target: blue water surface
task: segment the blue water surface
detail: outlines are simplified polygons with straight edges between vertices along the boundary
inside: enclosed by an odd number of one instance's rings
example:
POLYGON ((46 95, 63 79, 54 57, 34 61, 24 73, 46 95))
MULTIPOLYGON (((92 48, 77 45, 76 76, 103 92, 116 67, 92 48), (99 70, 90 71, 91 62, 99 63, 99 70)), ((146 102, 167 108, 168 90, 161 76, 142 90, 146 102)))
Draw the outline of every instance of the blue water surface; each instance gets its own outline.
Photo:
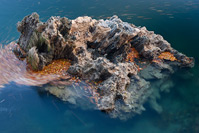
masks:
POLYGON ((112 0, 27 0, 0 0, 0 43, 4 45, 16 40, 19 36, 16 27, 16 23, 22 20, 24 16, 36 12, 39 14, 42 21, 46 21, 51 16, 56 16, 67 17, 73 19, 79 16, 90 16, 97 19, 105 19, 113 15, 117 15, 123 20, 134 24, 138 26, 146 26, 148 30, 152 30, 161 35, 177 50, 187 55, 195 58, 196 63, 194 68, 185 72, 179 72, 172 76, 175 86, 170 89, 170 93, 162 94, 158 101, 163 108, 163 113, 159 114, 149 108, 146 103, 146 111, 126 121, 122 121, 118 119, 113 119, 103 112, 91 110, 84 110, 61 100, 47 93, 40 90, 36 87, 18 85, 11 83, 0 89, 0 133, 11 133, 15 132, 24 133, 41 133, 45 132, 50 133, 71 133, 75 132, 98 133, 185 133, 199 133, 199 65, 198 61, 199 57, 199 0, 112 0))

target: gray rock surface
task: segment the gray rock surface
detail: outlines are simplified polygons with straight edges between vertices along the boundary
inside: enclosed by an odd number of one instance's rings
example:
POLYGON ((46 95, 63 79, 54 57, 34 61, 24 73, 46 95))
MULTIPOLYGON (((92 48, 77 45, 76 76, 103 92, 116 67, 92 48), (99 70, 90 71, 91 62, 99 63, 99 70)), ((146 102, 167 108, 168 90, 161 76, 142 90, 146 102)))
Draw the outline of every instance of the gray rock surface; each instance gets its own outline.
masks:
MULTIPOLYGON (((19 39, 18 43, 21 49, 26 52, 28 58, 37 59, 37 64, 35 64, 33 59, 30 63, 34 70, 40 70, 46 65, 50 63, 53 59, 68 58, 70 59, 71 57, 72 52, 73 48, 73 44, 70 43, 71 40, 68 34, 71 27, 71 22, 69 19, 65 18, 56 17, 52 17, 45 23, 39 21, 39 15, 36 13, 34 13, 30 15, 25 17, 21 22, 18 22, 18 26, 17 28, 21 35, 19 39), (35 50, 33 51, 32 47, 35 47, 35 50)), ((19 55, 22 56, 26 56, 24 55, 19 55)), ((14 52, 17 53, 17 51, 14 52)))

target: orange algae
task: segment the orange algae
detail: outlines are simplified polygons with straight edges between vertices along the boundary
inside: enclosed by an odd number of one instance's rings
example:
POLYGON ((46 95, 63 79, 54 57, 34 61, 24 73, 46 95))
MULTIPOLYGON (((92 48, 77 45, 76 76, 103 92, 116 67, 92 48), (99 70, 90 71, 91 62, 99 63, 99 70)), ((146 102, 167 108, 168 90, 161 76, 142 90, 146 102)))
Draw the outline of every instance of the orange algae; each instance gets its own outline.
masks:
POLYGON ((176 57, 171 53, 169 52, 165 52, 161 53, 158 57, 159 59, 163 59, 173 61, 177 61, 176 57))
POLYGON ((139 54, 137 50, 135 48, 131 48, 130 51, 127 56, 126 61, 128 61, 133 62, 135 58, 139 58, 139 54))

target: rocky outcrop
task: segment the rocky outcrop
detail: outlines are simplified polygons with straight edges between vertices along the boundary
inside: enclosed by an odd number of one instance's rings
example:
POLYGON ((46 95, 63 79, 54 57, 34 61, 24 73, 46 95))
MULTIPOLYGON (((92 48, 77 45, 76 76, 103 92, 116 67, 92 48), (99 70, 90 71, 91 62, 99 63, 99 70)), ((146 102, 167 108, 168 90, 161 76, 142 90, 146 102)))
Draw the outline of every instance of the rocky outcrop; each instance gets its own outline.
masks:
MULTIPOLYGON (((36 13, 32 13, 34 14, 25 17, 22 21, 23 22, 18 22, 17 30, 21 33, 21 35, 19 39, 18 43, 20 47, 27 55, 21 54, 22 57, 26 56, 28 57, 28 61, 31 65, 34 70, 40 70, 55 59, 66 58, 70 59, 71 57, 72 51, 74 46, 73 45, 70 41, 72 40, 68 34, 71 27, 71 21, 66 18, 54 17, 52 17, 45 23, 39 21, 39 15, 36 13)), ((14 51, 16 52, 21 53, 23 52, 14 51)))
MULTIPOLYGON (((130 116, 141 113, 144 109, 143 104, 148 100, 150 101, 151 105, 157 112, 161 112, 161 108, 156 101, 159 96, 159 92, 170 88, 165 84, 171 74, 181 67, 188 68, 193 67, 194 63, 193 58, 190 58, 172 48, 170 44, 159 35, 154 34, 154 32, 148 30, 144 27, 136 27, 135 25, 124 22, 116 16, 114 16, 106 20, 96 20, 86 16, 84 17, 79 17, 73 21, 66 18, 52 17, 45 23, 39 21, 39 16, 35 13, 26 17, 20 22, 18 24, 18 31, 22 33, 18 42, 19 48, 15 48, 14 51, 18 57, 25 57, 33 70, 40 70, 54 60, 59 59, 70 59, 72 64, 68 70, 68 74, 78 77, 83 81, 88 81, 92 84, 90 90, 89 88, 90 96, 88 97, 93 97, 97 108, 104 111, 109 112, 112 117, 118 117, 122 119, 126 119, 130 116), (155 79, 158 83, 154 83, 155 79)), ((47 85, 44 89, 60 98, 71 103, 76 104, 78 99, 77 92, 73 93, 71 89, 66 85, 62 85, 58 87, 54 85, 47 85)), ((86 91, 86 89, 80 89, 82 94, 82 90, 86 91)))
MULTIPOLYGON (((141 27, 140 30, 139 34, 132 39, 131 43, 134 48, 138 51, 140 55, 144 57, 146 59, 150 60, 157 59, 160 54, 164 52, 169 52, 174 55, 174 56, 178 61, 179 62, 178 66, 185 67, 193 67, 194 64, 193 59, 194 58, 189 58, 187 57, 183 54, 179 52, 172 48, 170 44, 165 40, 163 38, 161 35, 154 34, 154 32, 153 31, 149 31, 145 28, 147 27, 141 27)), ((177 61, 176 63, 175 61, 175 65, 177 65, 177 61)))

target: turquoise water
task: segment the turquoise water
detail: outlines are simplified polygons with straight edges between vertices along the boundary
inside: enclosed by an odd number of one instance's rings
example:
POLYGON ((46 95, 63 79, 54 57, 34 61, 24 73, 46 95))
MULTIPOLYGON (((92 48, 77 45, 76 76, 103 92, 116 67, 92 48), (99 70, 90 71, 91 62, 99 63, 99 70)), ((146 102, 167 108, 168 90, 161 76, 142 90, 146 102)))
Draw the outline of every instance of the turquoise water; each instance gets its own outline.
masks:
POLYGON ((126 121, 122 121, 118 119, 112 119, 106 114, 100 111, 84 110, 64 102, 49 94, 40 90, 36 87, 16 85, 15 83, 11 83, 0 90, 0 132, 6 133, 19 132, 25 133, 40 132, 71 132, 106 133, 117 132, 127 133, 131 132, 140 133, 199 133, 199 62, 198 64, 199 55, 198 51, 199 47, 199 0, 124 0, 55 0, 50 0, 46 1, 42 0, 0 0, 0 43, 5 45, 19 37, 19 34, 16 29, 16 23, 21 20, 25 16, 34 12, 38 12, 42 21, 46 21, 51 16, 64 16, 73 19, 79 16, 87 15, 97 19, 104 19, 113 15, 118 15, 124 21, 130 22, 138 26, 146 26, 148 30, 152 30, 161 35, 172 44, 174 48, 187 55, 195 58, 196 64, 194 68, 185 72, 179 72, 172 76, 174 82, 174 86, 169 93, 163 94, 158 101, 164 109, 163 114, 158 114, 149 108, 147 104, 145 106, 147 110, 141 114, 126 121))

